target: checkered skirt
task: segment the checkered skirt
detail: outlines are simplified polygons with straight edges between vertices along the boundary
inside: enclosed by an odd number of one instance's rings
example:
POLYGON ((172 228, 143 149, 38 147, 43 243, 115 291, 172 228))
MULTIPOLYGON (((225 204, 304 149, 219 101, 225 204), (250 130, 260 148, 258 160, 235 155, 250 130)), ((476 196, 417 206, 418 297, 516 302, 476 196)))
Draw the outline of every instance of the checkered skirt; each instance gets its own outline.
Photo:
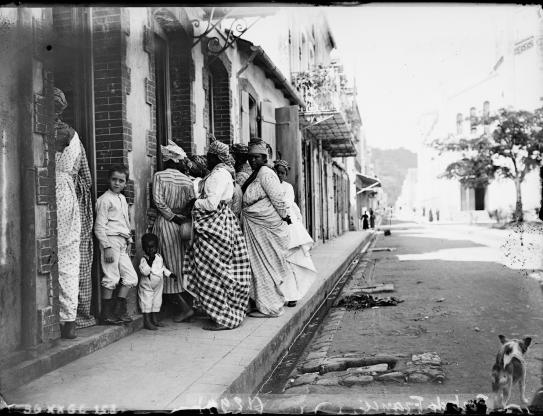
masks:
POLYGON ((78 301, 76 322, 77 328, 82 328, 96 325, 95 317, 91 314, 92 282, 93 244, 92 234, 93 228, 93 206, 91 194, 92 178, 85 150, 81 143, 81 158, 78 172, 75 178, 75 184, 79 207, 81 223, 80 259, 79 282, 78 301))
POLYGON ((217 324, 229 328, 234 328, 240 325, 246 314, 248 304, 251 281, 251 270, 246 243, 237 218, 223 200, 215 211, 207 211, 194 208, 193 213, 193 227, 194 239, 192 244, 185 256, 183 272, 187 282, 187 289, 195 296, 196 302, 217 324))

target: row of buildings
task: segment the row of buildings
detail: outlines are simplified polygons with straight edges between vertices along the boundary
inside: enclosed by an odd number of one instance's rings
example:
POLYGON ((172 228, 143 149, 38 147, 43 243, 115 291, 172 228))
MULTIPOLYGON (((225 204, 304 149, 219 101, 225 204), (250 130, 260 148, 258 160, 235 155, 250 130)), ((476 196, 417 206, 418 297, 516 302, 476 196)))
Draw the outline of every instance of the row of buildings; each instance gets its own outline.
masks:
MULTIPOLYGON (((0 57, 0 193, 0 315, 2 364, 13 364, 54 345, 59 337, 58 312, 58 272, 56 264, 56 222, 53 87, 63 89, 69 104, 62 118, 76 129, 85 147, 94 182, 94 199, 107 189, 107 171, 112 165, 125 164, 130 168, 130 180, 126 192, 136 244, 134 255, 141 255, 140 236, 147 231, 153 212, 151 189, 153 174, 161 168, 160 145, 172 139, 189 154, 205 154, 211 135, 228 144, 248 142, 252 136, 262 137, 272 148, 271 159, 287 159, 292 167, 288 179, 293 185, 307 228, 318 244, 356 227, 361 208, 356 204, 373 180, 362 173, 363 151, 362 121, 356 102, 356 89, 348 82, 337 56, 335 40, 322 13, 316 7, 300 10, 273 8, 152 7, 45 7, 37 8, 0 8, 0 57)), ((93 309, 99 314, 99 264, 96 260, 93 272, 93 309)), ((130 311, 136 312, 135 298, 129 299, 130 311)))
MULTIPOLYGON (((493 60, 488 62, 488 71, 479 77, 475 75, 467 84, 452 90, 442 101, 442 105, 436 111, 424 115, 420 120, 423 127, 422 142, 418 152, 418 167, 409 171, 404 183, 402 192, 397 205, 403 207, 401 212, 420 215, 424 209, 427 218, 430 210, 440 211, 440 221, 488 221, 497 214, 501 220, 510 219, 516 203, 516 195, 514 181, 497 177, 487 187, 469 188, 462 185, 457 181, 438 178, 449 164, 457 160, 459 156, 453 153, 440 154, 429 145, 435 138, 475 138, 490 130, 491 126, 485 123, 474 123, 474 120, 483 120, 501 108, 508 108, 532 111, 543 106, 543 9, 539 6, 512 6, 496 10, 495 23, 496 24, 493 60)), ((535 169, 527 175, 522 186, 522 200, 526 219, 534 219, 541 204, 541 192, 540 169, 535 169)))

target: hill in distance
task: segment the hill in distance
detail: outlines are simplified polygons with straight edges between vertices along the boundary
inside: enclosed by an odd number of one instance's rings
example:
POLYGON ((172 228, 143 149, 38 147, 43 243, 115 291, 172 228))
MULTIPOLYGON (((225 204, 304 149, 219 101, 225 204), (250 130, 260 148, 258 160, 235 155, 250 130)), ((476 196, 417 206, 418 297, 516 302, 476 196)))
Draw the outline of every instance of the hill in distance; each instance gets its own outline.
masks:
POLYGON ((371 148, 371 157, 376 176, 381 182, 382 186, 388 197, 388 204, 393 206, 400 194, 403 183, 408 169, 417 167, 417 157, 416 153, 402 147, 397 149, 387 149, 371 148))

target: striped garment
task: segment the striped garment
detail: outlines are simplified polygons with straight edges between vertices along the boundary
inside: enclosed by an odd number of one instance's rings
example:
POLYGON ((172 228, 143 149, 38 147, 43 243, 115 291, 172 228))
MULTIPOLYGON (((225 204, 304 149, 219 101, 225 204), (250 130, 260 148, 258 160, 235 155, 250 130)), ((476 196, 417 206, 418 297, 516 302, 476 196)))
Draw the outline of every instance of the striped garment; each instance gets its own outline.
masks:
POLYGON ((256 178, 247 188, 243 197, 242 221, 253 274, 253 291, 251 295, 254 299, 258 310, 266 315, 277 316, 282 315, 285 299, 281 289, 282 282, 287 274, 292 272, 285 261, 288 248, 288 232, 287 223, 282 220, 286 215, 288 206, 278 178, 274 171, 266 166, 260 168, 256 178))
POLYGON ((75 179, 76 192, 79 204, 81 224, 80 261, 78 302, 76 322, 78 329, 95 325, 96 321, 91 312, 92 282, 93 244, 93 214, 91 193, 92 179, 85 150, 81 143, 81 151, 79 169, 75 179))
POLYGON ((195 307, 201 307, 217 324, 231 329, 240 325, 245 316, 248 305, 251 280, 251 271, 246 244, 237 219, 225 202, 221 201, 216 211, 208 211, 196 208, 193 209, 194 240, 185 257, 184 272, 187 282, 187 289, 195 298, 195 307))
POLYGON ((165 279, 163 293, 168 294, 180 293, 185 290, 185 286, 183 274, 183 259, 189 242, 181 240, 181 226, 171 221, 175 214, 179 214, 189 201, 195 196, 192 182, 189 177, 174 169, 167 169, 154 175, 153 188, 153 197, 154 203, 159 212, 159 214, 153 226, 153 233, 157 235, 159 239, 159 250, 163 257, 165 266, 179 278, 177 280, 171 279, 165 279))

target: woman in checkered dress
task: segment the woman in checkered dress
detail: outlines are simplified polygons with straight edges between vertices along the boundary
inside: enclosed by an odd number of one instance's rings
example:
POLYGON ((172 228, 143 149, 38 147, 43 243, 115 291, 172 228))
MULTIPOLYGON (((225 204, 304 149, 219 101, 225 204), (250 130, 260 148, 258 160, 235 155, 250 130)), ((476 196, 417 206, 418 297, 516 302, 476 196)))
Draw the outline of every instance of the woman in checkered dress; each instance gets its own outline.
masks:
POLYGON ((216 140, 210 146, 207 157, 208 167, 212 172, 203 179, 202 195, 193 202, 192 216, 193 220, 193 243, 185 257, 183 272, 187 280, 187 290, 195 297, 194 306, 202 308, 214 323, 203 328, 209 330, 220 330, 236 328, 244 319, 248 305, 251 280, 251 271, 246 244, 237 219, 235 215, 228 206, 234 191, 233 169, 230 165, 228 146, 216 140))

